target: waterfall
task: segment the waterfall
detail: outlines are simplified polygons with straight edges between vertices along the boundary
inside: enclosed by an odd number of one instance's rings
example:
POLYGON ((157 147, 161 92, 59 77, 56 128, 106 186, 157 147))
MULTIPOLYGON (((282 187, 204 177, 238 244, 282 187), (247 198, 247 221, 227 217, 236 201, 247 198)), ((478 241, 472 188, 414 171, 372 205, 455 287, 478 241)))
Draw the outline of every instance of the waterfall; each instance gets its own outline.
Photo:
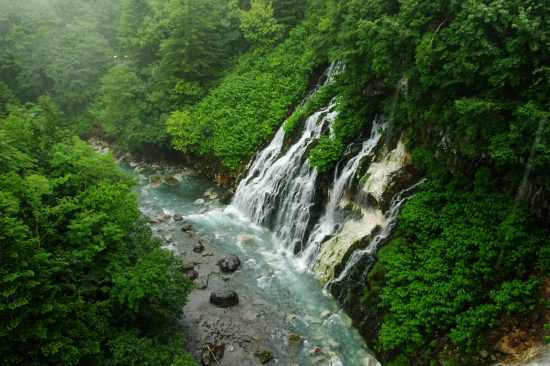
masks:
POLYGON ((403 190, 394 196, 390 202, 390 207, 386 214, 386 224, 382 230, 372 239, 370 244, 364 249, 355 251, 348 260, 344 268, 338 277, 328 282, 325 289, 329 292, 332 292, 333 287, 347 282, 357 266, 364 258, 370 262, 366 265, 360 280, 363 282, 368 274, 372 265, 375 260, 374 256, 379 248, 392 234, 398 222, 398 216, 404 203, 411 199, 414 190, 427 179, 423 179, 412 186, 403 190))
MULTIPOLYGON (((248 176, 240 182, 229 210, 233 210, 245 215, 257 224, 270 228, 274 231, 276 239, 282 247, 288 250, 294 250, 295 246, 304 241, 310 221, 311 208, 314 204, 315 189, 318 172, 315 168, 310 167, 306 157, 310 145, 320 137, 324 129, 331 126, 338 112, 334 110, 336 105, 335 97, 328 105, 307 118, 301 137, 287 151, 283 153, 283 145, 285 141, 285 133, 282 125, 269 145, 256 157, 249 170, 248 176)), ((319 81, 316 88, 303 100, 302 105, 319 90, 321 86, 333 82, 335 74, 343 71, 343 63, 333 63, 325 72, 319 81)))
MULTIPOLYGON (((377 146, 382 136, 382 131, 388 127, 389 123, 379 116, 372 123, 370 138, 363 142, 361 151, 354 157, 349 160, 340 173, 338 168, 336 169, 329 201, 326 206, 324 214, 314 228, 309 238, 308 242, 300 256, 304 264, 312 268, 315 264, 315 260, 321 244, 327 238, 333 235, 340 229, 343 222, 343 218, 339 214, 338 206, 347 189, 349 189, 356 171, 360 163, 364 157, 369 155, 377 146)), ((353 144, 350 144, 345 151, 350 151, 353 144)))
POLYGON ((292 250, 295 244, 303 240, 309 223, 310 209, 314 203, 316 180, 318 173, 315 168, 310 167, 305 155, 311 143, 320 137, 323 128, 332 123, 337 114, 334 110, 335 104, 334 99, 329 105, 310 116, 307 120, 301 137, 285 154, 281 154, 284 140, 284 129, 280 129, 271 143, 257 158, 250 169, 249 177, 240 183, 231 205, 235 209, 249 217, 253 222, 270 228, 275 232, 275 236, 284 248, 292 250))

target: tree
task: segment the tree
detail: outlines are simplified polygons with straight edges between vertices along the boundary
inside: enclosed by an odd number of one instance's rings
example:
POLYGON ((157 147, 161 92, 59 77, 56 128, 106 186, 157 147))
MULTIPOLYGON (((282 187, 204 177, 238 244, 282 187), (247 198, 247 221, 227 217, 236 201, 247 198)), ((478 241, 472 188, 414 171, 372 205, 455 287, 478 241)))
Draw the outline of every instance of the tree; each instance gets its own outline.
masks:
POLYGON ((142 218, 135 197, 131 192, 135 180, 123 175, 116 165, 112 156, 98 154, 63 127, 65 119, 46 97, 29 110, 22 107, 12 109, 8 117, 0 120, 0 143, 6 147, 4 154, 9 160, 0 165, 0 248, 3 254, 0 260, 0 349, 4 365, 38 365, 49 364, 72 365, 124 365, 141 363, 191 365, 193 360, 181 348, 183 337, 175 335, 174 320, 183 315, 183 309, 193 285, 181 269, 182 261, 171 252, 162 248, 159 240, 153 238, 146 219, 142 218), (149 347, 137 351, 128 342, 149 347))
POLYGON ((272 44, 281 38, 282 34, 281 26, 274 17, 274 11, 271 0, 251 0, 251 10, 241 12, 241 29, 246 39, 253 44, 267 45, 272 44))
POLYGON ((169 5, 169 14, 170 20, 169 37, 162 41, 159 53, 161 57, 160 66, 170 77, 169 82, 172 86, 171 91, 172 98, 182 101, 196 101, 205 94, 207 89, 212 86, 215 80, 221 75, 222 67, 227 56, 223 52, 223 46, 221 36, 217 31, 216 24, 221 14, 215 12, 211 3, 197 0, 172 0, 169 5))

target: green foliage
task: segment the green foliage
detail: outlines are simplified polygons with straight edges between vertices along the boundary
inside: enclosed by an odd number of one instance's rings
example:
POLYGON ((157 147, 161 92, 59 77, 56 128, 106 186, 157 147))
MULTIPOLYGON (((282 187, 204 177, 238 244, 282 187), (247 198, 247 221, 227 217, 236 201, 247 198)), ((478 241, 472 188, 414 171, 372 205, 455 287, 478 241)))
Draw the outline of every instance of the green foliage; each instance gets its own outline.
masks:
MULTIPOLYGON (((486 0, 463 3, 448 1, 427 4, 419 1, 401 1, 356 0, 330 2, 318 23, 320 32, 315 43, 319 54, 329 53, 332 59, 344 61, 347 67, 346 76, 353 84, 356 96, 368 91, 370 86, 383 82, 387 89, 404 77, 406 81, 403 91, 404 101, 396 105, 395 123, 402 124, 415 121, 416 127, 424 130, 428 138, 437 139, 444 135, 448 142, 438 148, 445 153, 451 150, 472 157, 489 156, 494 164, 522 169, 526 164, 532 146, 537 148, 532 168, 544 174, 547 170, 550 135, 546 121, 549 104, 546 97, 550 86, 546 64, 549 57, 548 47, 543 46, 550 36, 547 25, 550 17, 550 6, 536 1, 500 1, 486 0)), ((347 97, 350 102, 343 110, 352 115, 363 107, 363 103, 354 103, 347 97)), ((386 91, 376 97, 388 100, 394 97, 386 91)))
POLYGON ((411 364, 411 362, 409 358, 404 354, 400 354, 396 359, 389 363, 388 362, 388 366, 410 366, 411 364))
POLYGON ((0 244, 2 255, 0 262, 0 349, 4 365, 83 364, 91 365, 164 364, 193 365, 192 359, 181 349, 182 336, 172 335, 174 320, 182 315, 187 296, 194 286, 181 269, 181 261, 152 238, 151 230, 141 216, 135 197, 131 192, 135 180, 122 175, 111 155, 99 155, 64 128, 65 118, 45 97, 38 106, 12 108, 10 114, 0 121, 0 143, 5 145, 6 162, 0 165, 0 244), (137 344, 145 348, 137 350, 137 344))
POLYGON ((222 44, 221 37, 216 28, 216 15, 213 11, 212 3, 196 0, 173 0, 168 4, 169 14, 169 24, 168 29, 169 37, 161 41, 159 52, 160 60, 160 67, 171 76, 170 84, 172 84, 171 97, 176 98, 180 95, 192 100, 205 94, 207 88, 211 87, 214 80, 219 77, 225 56, 222 44))
POLYGON ((274 11, 271 0, 251 0, 251 9, 248 11, 241 11, 241 29, 245 37, 250 43, 255 44, 269 45, 274 43, 281 38, 281 26, 274 17, 274 11))
POLYGON ((340 140, 334 137, 330 136, 322 136, 319 140, 319 144, 311 150, 309 160, 310 165, 317 168, 320 172, 325 172, 331 169, 334 165, 340 158, 344 151, 345 147, 344 143, 340 140))
POLYGON ((243 55, 234 70, 221 80, 219 86, 211 92, 209 96, 187 112, 175 112, 168 122, 168 129, 173 138, 173 143, 176 149, 189 150, 203 154, 212 152, 221 159, 225 166, 234 169, 255 153, 262 143, 285 118, 291 105, 305 94, 305 87, 310 69, 313 65, 311 60, 303 56, 307 43, 309 28, 302 26, 292 31, 290 38, 261 57, 251 54, 243 55))
POLYGON ((18 102, 13 93, 8 87, 5 83, 0 81, 0 118, 4 118, 7 116, 10 105, 16 105, 19 103, 18 102))
POLYGON ((197 145, 201 139, 201 131, 197 131, 198 126, 192 122, 191 117, 188 111, 175 111, 167 121, 167 130, 173 137, 177 144, 174 148, 186 152, 189 146, 197 145))
POLYGON ((407 238, 393 243, 391 251, 381 253, 380 257, 388 271, 388 283, 382 296, 384 306, 389 306, 390 310, 382 327, 381 338, 385 348, 411 352, 424 345, 428 339, 428 335, 436 331, 447 330, 450 338, 456 345, 475 346, 480 330, 492 324, 502 314, 524 314, 535 299, 539 284, 537 278, 529 278, 527 264, 532 261, 544 245, 544 233, 534 226, 524 205, 496 189, 494 179, 487 167, 477 171, 475 182, 458 175, 450 181, 440 179, 424 184, 422 191, 416 194, 403 210, 401 227, 407 238))

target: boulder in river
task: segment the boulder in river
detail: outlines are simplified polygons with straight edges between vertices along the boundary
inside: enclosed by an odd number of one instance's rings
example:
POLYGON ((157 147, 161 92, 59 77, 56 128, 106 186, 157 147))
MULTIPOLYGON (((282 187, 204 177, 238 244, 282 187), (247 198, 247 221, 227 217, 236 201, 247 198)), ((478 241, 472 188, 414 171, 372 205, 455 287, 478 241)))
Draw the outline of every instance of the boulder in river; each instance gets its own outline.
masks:
POLYGON ((288 335, 288 339, 290 342, 297 343, 302 343, 302 339, 300 335, 296 334, 290 334, 288 335))
POLYGON ((220 291, 215 291, 211 293, 210 299, 210 303, 216 306, 221 307, 227 307, 235 305, 239 303, 239 298, 236 292, 232 290, 222 290, 220 291))
POLYGON ((189 231, 193 230, 193 225, 189 225, 191 224, 187 225, 186 225, 181 228, 182 231, 189 231))
POLYGON ((265 350, 260 352, 259 351, 258 355, 262 364, 265 363, 273 358, 273 356, 272 352, 268 350, 265 350))
POLYGON ((165 176, 164 178, 164 182, 169 185, 172 186, 176 186, 180 184, 179 180, 176 178, 172 176, 165 176))
POLYGON ((193 269, 190 270, 186 272, 186 276, 191 280, 194 280, 198 278, 199 277, 199 273, 193 269))
POLYGON ((254 241, 256 237, 252 234, 248 233, 239 233, 236 237, 237 242, 246 243, 254 241))
POLYGON ((194 246, 193 251, 197 253, 200 253, 204 250, 204 246, 201 244, 197 244, 199 245, 194 246))
POLYGON ((165 239, 167 243, 171 243, 173 240, 173 236, 171 235, 167 235, 166 234, 165 239))
POLYGON ((151 187, 155 187, 161 185, 163 182, 162 178, 160 176, 156 175, 152 175, 149 180, 149 184, 151 187))
POLYGON ((231 254, 219 260, 216 264, 219 265, 222 272, 232 272, 238 269, 240 262, 239 258, 235 255, 231 254))
POLYGON ((151 221, 154 223, 164 222, 168 221, 171 217, 170 215, 164 214, 157 214, 152 217, 151 216, 151 221))
POLYGON ((194 262, 185 262, 181 268, 182 271, 185 272, 189 271, 194 269, 194 262))
POLYGON ((207 274, 208 275, 199 276, 197 280, 196 279, 197 288, 200 289, 205 289, 208 287, 209 279, 209 275, 207 274))
POLYGON ((203 205, 205 201, 203 200, 205 199, 197 199, 194 203, 194 204, 199 205, 203 205))
POLYGON ((183 221, 184 219, 184 218, 181 214, 177 213, 176 213, 173 215, 173 219, 176 221, 183 221))

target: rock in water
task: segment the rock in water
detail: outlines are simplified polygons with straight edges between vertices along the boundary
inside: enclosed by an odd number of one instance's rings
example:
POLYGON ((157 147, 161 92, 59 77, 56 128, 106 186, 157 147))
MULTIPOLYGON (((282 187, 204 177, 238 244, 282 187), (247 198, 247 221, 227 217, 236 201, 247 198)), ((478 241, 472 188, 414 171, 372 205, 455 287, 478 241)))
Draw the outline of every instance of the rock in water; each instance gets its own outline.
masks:
POLYGON ((173 219, 176 221, 183 221, 184 219, 182 215, 178 213, 176 213, 173 215, 173 219))
POLYGON ((239 299, 237 293, 232 290, 223 290, 221 291, 215 291, 211 293, 210 299, 210 303, 216 306, 221 307, 227 307, 235 305, 239 303, 239 299))
POLYGON ((261 352, 260 351, 258 355, 262 364, 267 362, 268 361, 273 358, 273 354, 268 350, 265 350, 261 352))
POLYGON ((180 184, 179 180, 176 178, 172 176, 165 176, 164 178, 164 182, 171 186, 176 186, 180 184))
POLYGON ((235 255, 231 254, 219 260, 217 263, 220 267, 221 271, 226 272, 232 272, 238 269, 240 262, 239 258, 235 255))
POLYGON ((215 357, 216 364, 220 365, 217 361, 223 358, 225 349, 225 342, 217 342, 213 344, 209 342, 203 349, 201 360, 204 365, 211 365, 214 357, 215 357))
POLYGON ((196 271, 192 269, 187 271, 186 270, 186 275, 190 280, 194 280, 198 278, 199 277, 199 273, 196 271))
POLYGON ((199 205, 203 205, 204 203, 204 199, 197 199, 194 203, 194 204, 199 205))
POLYGON ((246 243, 254 241, 256 237, 252 234, 246 233, 240 233, 236 236, 236 240, 239 242, 246 243))
POLYGON ((153 175, 150 177, 149 184, 151 187, 155 187, 161 185, 163 182, 161 177, 156 175, 153 175))
POLYGON ((194 262, 186 262, 181 266, 181 270, 184 272, 186 272, 194 269, 194 262))
POLYGON ((302 339, 300 335, 296 334, 290 334, 288 335, 288 339, 290 342, 297 343, 302 343, 302 339))
POLYGON ((199 245, 194 246, 193 251, 197 253, 200 253, 204 250, 204 246, 201 244, 197 244, 199 245))
POLYGON ((208 366, 212 364, 212 358, 213 358, 211 353, 208 349, 204 349, 201 356, 201 361, 203 365, 208 366))
POLYGON ((196 282, 198 290, 199 289, 206 289, 208 286, 209 279, 209 275, 205 275, 203 276, 199 276, 199 277, 196 282))
POLYGON ((164 222, 168 221, 171 217, 170 215, 164 214, 158 214, 151 217, 151 221, 154 223, 164 222))

